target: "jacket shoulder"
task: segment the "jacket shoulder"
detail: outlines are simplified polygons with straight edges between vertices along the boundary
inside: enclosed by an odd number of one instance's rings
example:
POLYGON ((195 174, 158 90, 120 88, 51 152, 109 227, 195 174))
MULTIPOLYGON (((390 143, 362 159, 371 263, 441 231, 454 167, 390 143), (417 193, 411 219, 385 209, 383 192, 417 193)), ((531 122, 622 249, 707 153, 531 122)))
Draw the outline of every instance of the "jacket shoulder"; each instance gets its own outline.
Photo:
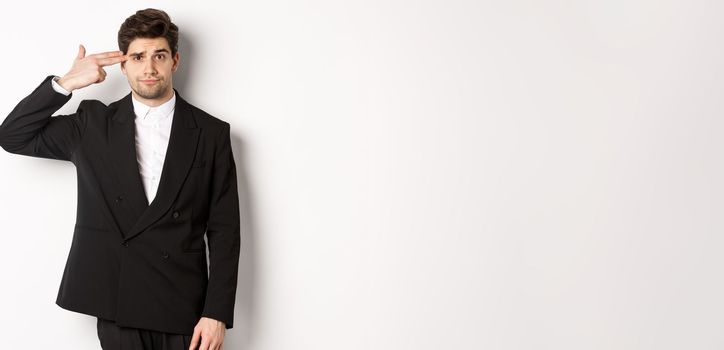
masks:
POLYGON ((84 99, 79 103, 79 107, 89 108, 94 109, 106 109, 110 107, 103 102, 99 100, 95 99, 84 99))
POLYGON ((109 104, 107 104, 99 100, 95 99, 83 99, 79 104, 77 109, 82 110, 96 114, 101 114, 115 111, 118 105, 118 101, 113 102, 109 104))
POLYGON ((219 132, 223 129, 231 127, 229 123, 219 118, 214 116, 200 108, 193 105, 189 104, 192 112, 196 118, 196 122, 198 123, 200 128, 207 128, 212 131, 215 130, 219 132))

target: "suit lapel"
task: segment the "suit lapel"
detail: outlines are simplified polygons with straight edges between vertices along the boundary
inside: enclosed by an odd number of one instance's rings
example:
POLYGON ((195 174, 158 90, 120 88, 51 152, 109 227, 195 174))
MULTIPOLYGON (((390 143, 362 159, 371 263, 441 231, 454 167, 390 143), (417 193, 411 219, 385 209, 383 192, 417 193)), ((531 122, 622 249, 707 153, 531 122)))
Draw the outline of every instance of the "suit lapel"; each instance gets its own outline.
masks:
POLYGON ((181 187, 190 169, 196 150, 200 131, 197 126, 189 104, 174 89, 176 96, 176 103, 171 128, 169 142, 162 170, 158 191, 153 201, 149 204, 144 190, 137 162, 135 139, 135 117, 130 93, 119 102, 119 107, 112 119, 113 123, 109 136, 111 161, 118 175, 122 192, 127 194, 134 223, 128 231, 122 230, 125 239, 129 239, 139 234, 169 210, 181 187))
MULTIPOLYGON (((135 117, 130 93, 119 101, 119 106, 116 112, 112 118, 112 124, 109 130, 109 145, 110 157, 107 161, 111 163, 114 168, 120 187, 119 192, 123 194, 124 207, 129 210, 134 223, 148 207, 148 203, 142 183, 137 161, 137 156, 135 144, 135 117)), ((121 231, 125 234, 130 226, 124 222, 121 226, 121 231)))

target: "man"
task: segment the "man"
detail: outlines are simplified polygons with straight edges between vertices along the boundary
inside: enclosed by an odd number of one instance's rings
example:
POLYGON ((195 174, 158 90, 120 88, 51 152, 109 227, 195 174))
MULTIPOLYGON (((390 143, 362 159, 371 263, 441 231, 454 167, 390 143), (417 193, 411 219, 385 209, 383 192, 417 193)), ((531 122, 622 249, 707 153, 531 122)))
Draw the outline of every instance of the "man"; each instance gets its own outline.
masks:
POLYGON ((78 184, 77 214, 72 243, 56 301, 64 309, 96 316, 98 336, 103 349, 188 349, 221 350, 226 329, 232 328, 240 245, 240 227, 236 172, 230 141, 230 125, 185 101, 173 87, 173 74, 179 66, 178 28, 164 11, 145 8, 125 20, 118 33, 119 51, 86 55, 82 45, 68 73, 61 77, 49 76, 14 108, 0 126, 0 147, 11 153, 73 162, 77 170, 78 184), (128 82, 132 92, 107 106, 98 100, 83 100, 74 114, 50 117, 70 99, 73 91, 105 80, 107 67, 118 63, 128 82), (208 242, 209 267, 207 263, 205 234, 208 242))

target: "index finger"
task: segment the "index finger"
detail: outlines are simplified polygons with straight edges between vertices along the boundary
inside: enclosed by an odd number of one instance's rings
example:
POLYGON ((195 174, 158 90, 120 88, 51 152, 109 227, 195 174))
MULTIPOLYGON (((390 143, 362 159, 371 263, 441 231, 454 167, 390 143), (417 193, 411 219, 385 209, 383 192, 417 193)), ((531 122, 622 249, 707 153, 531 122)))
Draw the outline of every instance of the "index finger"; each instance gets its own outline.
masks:
POLYGON ((94 54, 86 56, 87 57, 104 58, 114 57, 123 55, 123 51, 116 50, 118 51, 111 51, 99 53, 94 54))
POLYGON ((125 61, 130 57, 126 55, 122 55, 124 56, 111 57, 107 58, 102 58, 97 60, 98 65, 103 66, 113 65, 114 64, 125 61))

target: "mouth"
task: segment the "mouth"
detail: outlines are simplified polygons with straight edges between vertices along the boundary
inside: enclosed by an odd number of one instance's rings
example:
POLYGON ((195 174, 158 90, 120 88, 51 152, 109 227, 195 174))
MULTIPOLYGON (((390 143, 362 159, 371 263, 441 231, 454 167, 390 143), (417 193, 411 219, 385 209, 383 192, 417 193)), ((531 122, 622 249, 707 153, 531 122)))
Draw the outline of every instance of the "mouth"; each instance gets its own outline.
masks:
POLYGON ((141 83, 145 84, 150 85, 154 84, 158 82, 158 80, 140 80, 141 83))

